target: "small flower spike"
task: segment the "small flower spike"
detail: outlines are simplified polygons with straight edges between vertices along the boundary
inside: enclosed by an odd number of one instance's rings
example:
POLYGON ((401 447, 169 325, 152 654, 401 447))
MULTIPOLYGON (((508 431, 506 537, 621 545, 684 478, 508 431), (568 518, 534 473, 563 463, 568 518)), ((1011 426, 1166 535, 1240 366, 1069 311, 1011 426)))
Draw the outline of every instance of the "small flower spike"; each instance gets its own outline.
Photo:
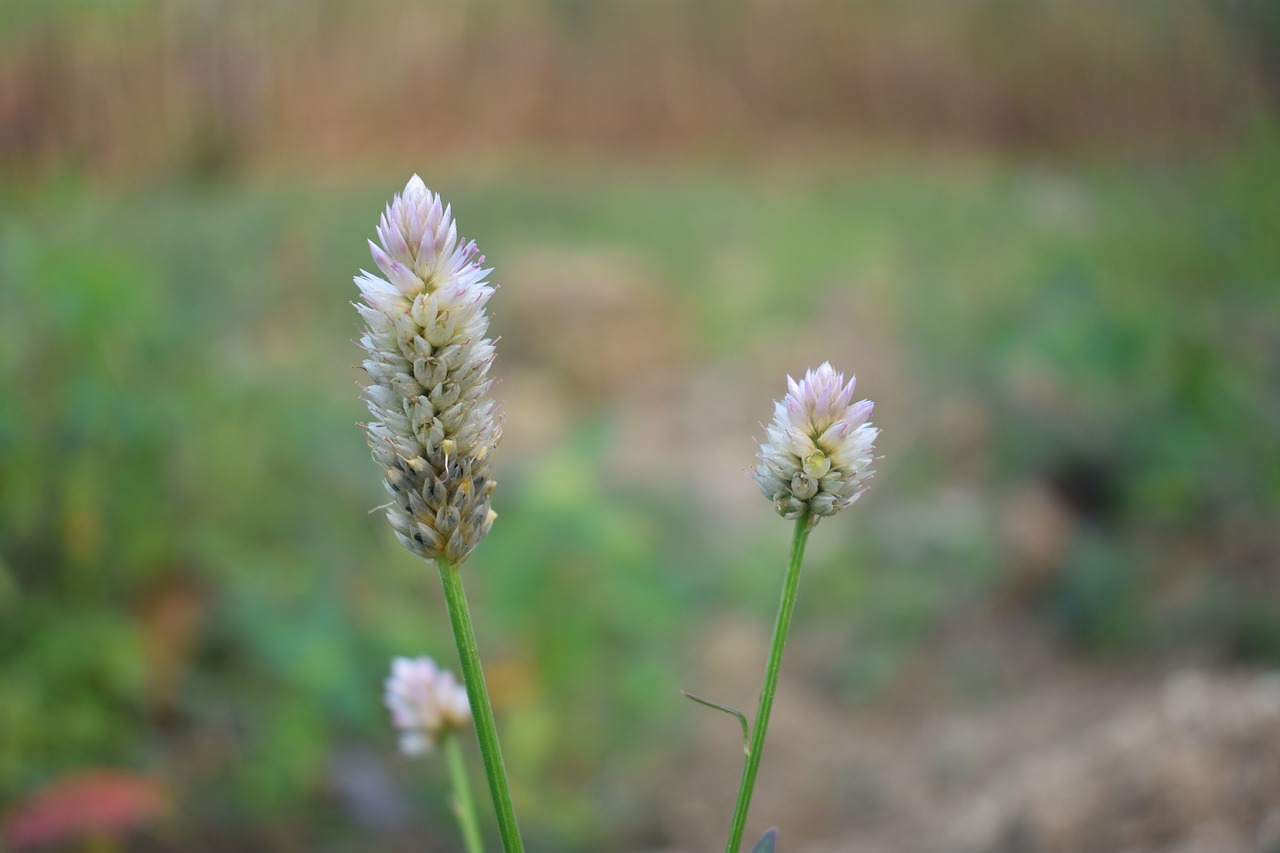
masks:
POLYGON ((489 321, 484 307, 494 291, 475 245, 459 238, 450 208, 415 175, 387 207, 377 228, 378 243, 370 242, 372 257, 386 279, 363 271, 355 280, 365 303, 356 305, 367 326, 359 344, 367 355, 362 364, 372 383, 364 388, 367 405, 375 420, 364 427, 373 456, 385 474, 385 487, 393 499, 386 513, 400 541, 411 551, 431 560, 441 556, 458 566, 493 525, 489 457, 502 435, 492 401, 485 396, 493 382, 487 375, 494 356, 493 342, 485 337, 489 321))
POLYGON ((788 377, 788 394, 775 404, 774 418, 767 429, 767 440, 760 445, 753 476, 766 497, 773 501, 779 514, 792 521, 808 511, 812 523, 852 504, 865 491, 864 482, 872 475, 873 445, 879 431, 868 422, 874 405, 870 400, 852 402, 856 378, 851 377, 848 382, 828 362, 808 372, 800 383, 788 377))
POLYGON ((466 690, 449 671, 440 669, 430 657, 410 658, 397 657, 393 660, 390 677, 385 681, 385 703, 391 714, 393 725, 400 731, 400 750, 408 756, 420 755, 430 751, 444 734, 464 727, 472 720, 466 690))

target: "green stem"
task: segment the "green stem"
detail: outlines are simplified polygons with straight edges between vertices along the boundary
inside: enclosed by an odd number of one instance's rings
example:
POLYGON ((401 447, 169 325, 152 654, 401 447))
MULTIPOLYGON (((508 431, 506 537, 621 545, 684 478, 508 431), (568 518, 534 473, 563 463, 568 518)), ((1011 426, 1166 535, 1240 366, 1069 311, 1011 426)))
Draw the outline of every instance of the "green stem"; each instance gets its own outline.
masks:
POLYGON ((790 559, 775 625, 765 677, 734 813, 731 831, 725 853, 738 853, 740 847, 761 758, 782 661, 783 653, 796 598, 801 565, 809 532, 809 513, 804 513, 796 522, 790 559))
POLYGON ((462 671, 504 849, 508 853, 523 853, 523 847, 511 798, 491 705, 486 687, 474 633, 458 567, 442 557, 437 559, 462 671))
POLYGON ((462 752, 459 738, 452 731, 444 735, 443 744, 450 773, 453 790, 452 806, 458 821, 467 853, 483 853, 483 846, 477 820, 465 762, 462 752))

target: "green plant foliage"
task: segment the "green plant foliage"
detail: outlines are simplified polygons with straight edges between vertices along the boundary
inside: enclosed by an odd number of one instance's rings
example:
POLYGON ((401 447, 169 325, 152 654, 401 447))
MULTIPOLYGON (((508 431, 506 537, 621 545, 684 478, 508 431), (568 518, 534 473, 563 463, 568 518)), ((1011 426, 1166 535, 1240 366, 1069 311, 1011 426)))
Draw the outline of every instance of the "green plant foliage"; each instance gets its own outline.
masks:
POLYGON ((752 853, 774 853, 778 837, 778 830, 775 828, 770 828, 764 834, 752 848, 752 853))
MULTIPOLYGON (((989 525, 996 496, 1078 458, 1107 473, 1107 500, 1072 503, 1073 531, 1041 611, 1082 649, 1114 652, 1218 641, 1246 659, 1276 659, 1275 590, 1258 571, 1280 500, 1280 242, 1280 158, 1273 138, 1219 161, 1126 170, 995 167, 954 176, 889 170, 773 183, 716 172, 637 175, 551 172, 444 188, 497 269, 524 250, 614 249, 652 273, 654 291, 690 322, 690 361, 733 364, 807 335, 837 305, 874 306, 882 328, 849 316, 850 336, 868 328, 900 341, 902 364, 857 366, 861 387, 878 400, 897 369, 913 386, 876 409, 887 462, 849 523, 819 526, 797 609, 796 647, 816 629, 836 633, 829 673, 847 697, 875 696, 955 605, 981 600, 1000 585, 1002 553, 989 525), (935 401, 958 397, 980 412, 982 436, 959 455, 934 431, 935 401), (1174 576, 1208 598, 1213 607, 1155 609, 1174 576), (942 487, 968 496, 955 504, 937 498, 942 487)), ((443 792, 443 776, 397 767, 378 691, 391 655, 430 653, 445 661, 452 647, 435 570, 403 552, 373 509, 383 500, 359 432, 349 273, 367 264, 362 243, 393 179, 355 187, 154 188, 136 195, 85 190, 71 181, 2 200, 0 221, 0 801, 8 802, 60 773, 92 764, 160 768, 176 787, 183 831, 222 826, 288 828, 302 849, 364 831, 334 788, 334 755, 353 746, 376 751, 395 780, 443 792)), ((533 459, 499 453, 498 524, 464 569, 517 800, 538 850, 624 849, 615 829, 635 820, 634 781, 670 774, 694 711, 680 696, 691 645, 720 611, 773 612, 786 524, 720 537, 723 518, 704 501, 696 470, 660 487, 606 477, 624 432, 613 414, 584 409, 533 459)), ((787 366, 751 363, 769 399, 787 366)), ((728 439, 750 465, 751 435, 728 439)))

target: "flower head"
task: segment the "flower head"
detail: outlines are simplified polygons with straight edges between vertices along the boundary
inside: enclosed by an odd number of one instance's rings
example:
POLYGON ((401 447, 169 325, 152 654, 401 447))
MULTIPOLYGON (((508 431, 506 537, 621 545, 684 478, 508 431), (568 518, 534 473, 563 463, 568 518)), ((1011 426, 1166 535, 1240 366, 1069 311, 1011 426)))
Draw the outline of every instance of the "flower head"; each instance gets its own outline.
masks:
POLYGON ((418 755, 429 751, 444 734, 465 727, 471 719, 470 708, 465 689, 449 671, 440 669, 430 657, 409 658, 397 657, 392 662, 391 674, 385 683, 385 703, 391 714, 393 724, 400 732, 400 748, 406 755, 418 755))
POLYGON ((365 303, 356 305, 367 326, 360 343, 367 355, 362 365, 372 381, 364 390, 374 421, 365 426, 366 436, 392 499, 387 515, 401 543, 427 559, 443 557, 457 565, 487 533, 495 516, 489 505, 494 484, 489 475, 489 456, 501 437, 493 402, 484 396, 493 382, 487 374, 494 355, 493 342, 485 337, 489 321, 484 309, 494 290, 474 242, 461 241, 449 207, 415 175, 387 207, 376 230, 380 243, 369 242, 373 258, 386 279, 363 271, 355 280, 365 303))
POLYGON ((814 522, 852 504, 865 490, 863 483, 872 474, 873 444, 879 432, 868 421, 874 405, 868 400, 852 402, 856 378, 851 377, 848 382, 826 362, 816 370, 809 370, 800 383, 788 377, 788 392, 784 399, 775 403, 774 417, 767 429, 767 439, 760 447, 753 475, 765 496, 772 500, 781 516, 794 520, 807 511, 814 522))

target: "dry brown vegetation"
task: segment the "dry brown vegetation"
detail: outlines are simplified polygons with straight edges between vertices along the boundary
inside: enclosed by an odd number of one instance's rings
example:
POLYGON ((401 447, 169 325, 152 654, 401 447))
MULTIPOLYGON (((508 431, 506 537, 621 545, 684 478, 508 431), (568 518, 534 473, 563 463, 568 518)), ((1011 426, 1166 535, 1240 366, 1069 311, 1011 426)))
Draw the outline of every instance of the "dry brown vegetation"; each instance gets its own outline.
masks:
POLYGON ((850 3, 833 0, 592 3, 548 0, 515 4, 434 0, 429 2, 216 4, 145 1, 58 14, 39 4, 17 9, 0 46, 0 163, 15 169, 67 161, 96 171, 209 173, 252 163, 354 163, 487 150, 556 153, 718 154, 751 151, 811 153, 855 143, 980 146, 1022 149, 1122 149, 1140 152, 1213 147, 1255 120, 1266 102, 1275 17, 1262 2, 1081 3, 1076 0, 850 3))

